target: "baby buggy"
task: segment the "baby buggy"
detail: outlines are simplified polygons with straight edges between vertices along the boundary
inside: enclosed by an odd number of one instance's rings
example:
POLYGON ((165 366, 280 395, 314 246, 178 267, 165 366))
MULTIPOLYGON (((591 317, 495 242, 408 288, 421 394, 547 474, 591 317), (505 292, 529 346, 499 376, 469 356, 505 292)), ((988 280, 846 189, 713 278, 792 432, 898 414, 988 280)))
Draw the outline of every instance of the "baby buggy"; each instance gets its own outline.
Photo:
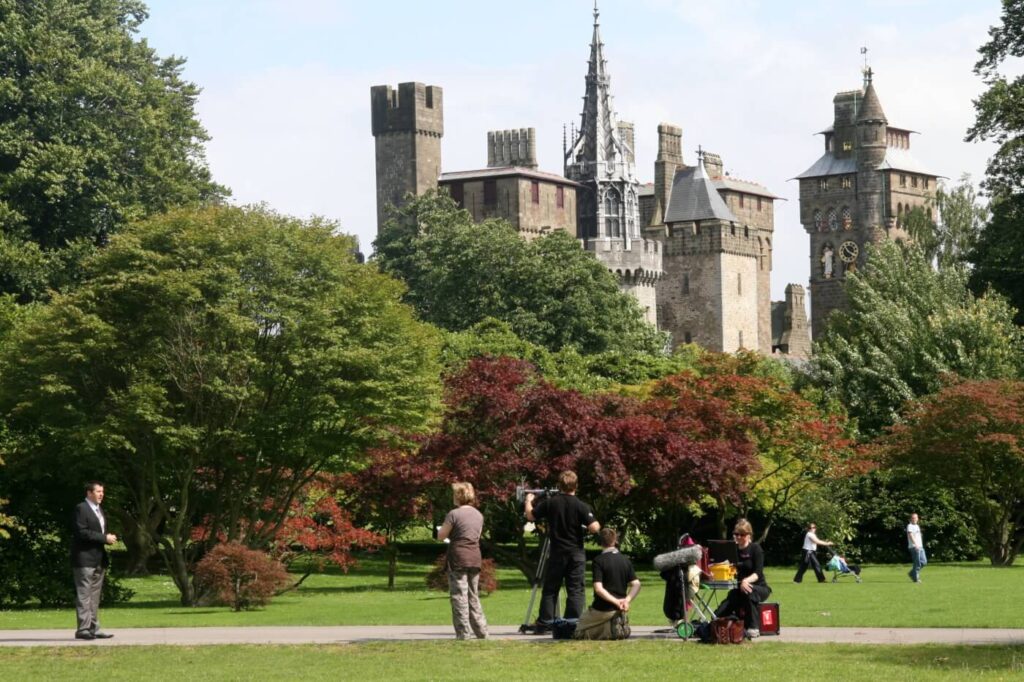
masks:
POLYGON ((837 583, 840 578, 849 577, 853 577, 857 583, 862 582, 861 574, 861 566, 854 564, 849 564, 842 555, 837 553, 832 555, 826 566, 826 570, 832 571, 832 582, 837 583))

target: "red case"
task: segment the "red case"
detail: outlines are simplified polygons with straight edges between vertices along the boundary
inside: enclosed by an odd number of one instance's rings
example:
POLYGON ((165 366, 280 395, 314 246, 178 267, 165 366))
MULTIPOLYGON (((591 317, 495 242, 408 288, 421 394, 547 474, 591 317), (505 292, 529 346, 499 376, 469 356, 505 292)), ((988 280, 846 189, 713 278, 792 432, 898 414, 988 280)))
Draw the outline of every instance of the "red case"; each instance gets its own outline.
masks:
POLYGON ((762 603, 760 606, 760 631, 761 635, 779 635, 780 631, 779 608, 779 603, 762 603))

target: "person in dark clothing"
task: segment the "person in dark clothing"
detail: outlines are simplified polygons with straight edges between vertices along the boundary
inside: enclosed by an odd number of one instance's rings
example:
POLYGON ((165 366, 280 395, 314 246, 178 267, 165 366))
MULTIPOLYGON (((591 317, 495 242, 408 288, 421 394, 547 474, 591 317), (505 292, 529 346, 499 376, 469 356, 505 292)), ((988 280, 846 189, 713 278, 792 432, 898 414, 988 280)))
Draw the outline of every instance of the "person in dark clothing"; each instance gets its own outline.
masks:
POLYGON ((730 590, 727 597, 718 607, 715 612, 716 617, 735 616, 743 619, 747 637, 755 638, 760 636, 759 605, 769 597, 771 592, 764 575, 764 554, 762 548, 752 540, 753 530, 751 524, 745 519, 740 518, 735 525, 733 535, 737 544, 738 554, 737 577, 739 581, 738 587, 730 590))
POLYGON ((617 532, 610 528, 602 528, 598 534, 603 550, 592 562, 594 601, 585 614, 580 618, 574 634, 576 639, 624 639, 629 637, 628 613, 631 603, 640 591, 641 585, 630 560, 616 549, 617 532))
POLYGON ((77 619, 76 638, 85 640, 106 639, 114 636, 99 629, 98 611, 105 574, 109 561, 106 546, 117 542, 116 535, 109 533, 106 518, 101 507, 104 497, 104 487, 101 483, 93 481, 85 485, 86 499, 75 507, 72 522, 71 558, 76 596, 75 602, 77 619))
POLYGON ((554 621, 559 592, 564 581, 567 596, 564 619, 579 619, 585 604, 585 564, 584 539, 588 533, 596 533, 601 529, 590 507, 576 497, 577 479, 575 472, 565 471, 559 477, 558 488, 561 494, 548 497, 534 505, 535 495, 527 494, 525 502, 525 513, 528 520, 545 522, 550 543, 550 551, 543 583, 540 611, 535 632, 541 633, 550 628, 554 621))

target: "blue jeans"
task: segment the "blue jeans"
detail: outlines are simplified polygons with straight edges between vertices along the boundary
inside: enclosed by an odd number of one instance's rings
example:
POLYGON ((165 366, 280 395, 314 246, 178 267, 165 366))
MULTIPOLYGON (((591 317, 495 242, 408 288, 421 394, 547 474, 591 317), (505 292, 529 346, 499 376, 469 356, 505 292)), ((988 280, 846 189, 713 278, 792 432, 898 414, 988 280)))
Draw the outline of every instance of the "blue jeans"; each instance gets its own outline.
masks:
POLYGON ((912 580, 917 581, 920 579, 920 573, 923 567, 927 565, 927 559, 925 551, 923 548, 910 548, 909 550, 912 562, 912 568, 910 572, 910 576, 912 580))

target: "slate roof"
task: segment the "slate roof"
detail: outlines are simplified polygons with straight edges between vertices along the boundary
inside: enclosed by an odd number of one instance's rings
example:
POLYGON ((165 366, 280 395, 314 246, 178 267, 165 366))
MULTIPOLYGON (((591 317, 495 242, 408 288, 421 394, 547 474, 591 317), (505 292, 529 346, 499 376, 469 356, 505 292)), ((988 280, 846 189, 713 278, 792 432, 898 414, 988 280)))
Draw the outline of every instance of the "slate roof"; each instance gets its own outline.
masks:
POLYGON ((946 177, 939 175, 928 169, 914 157, 910 154, 909 150, 900 148, 887 148, 885 160, 878 167, 879 170, 891 169, 896 170, 900 170, 933 177, 946 177))
POLYGON ((762 185, 754 182, 740 179, 726 175, 712 181, 717 189, 733 191, 774 199, 781 199, 781 197, 775 195, 762 185))
POLYGON ((669 204, 664 220, 665 224, 681 222, 715 219, 732 222, 738 222, 719 194, 714 184, 706 175, 702 160, 697 166, 678 170, 674 178, 669 204))
POLYGON ((830 152, 825 152, 809 169, 792 179, 800 179, 836 175, 843 175, 857 172, 856 160, 852 157, 842 158, 837 158, 830 152))
POLYGON ((555 174, 524 167, 514 166, 496 167, 475 170, 461 171, 442 173, 439 179, 441 183, 448 182, 514 176, 519 176, 566 185, 577 186, 581 185, 560 175, 555 174))

